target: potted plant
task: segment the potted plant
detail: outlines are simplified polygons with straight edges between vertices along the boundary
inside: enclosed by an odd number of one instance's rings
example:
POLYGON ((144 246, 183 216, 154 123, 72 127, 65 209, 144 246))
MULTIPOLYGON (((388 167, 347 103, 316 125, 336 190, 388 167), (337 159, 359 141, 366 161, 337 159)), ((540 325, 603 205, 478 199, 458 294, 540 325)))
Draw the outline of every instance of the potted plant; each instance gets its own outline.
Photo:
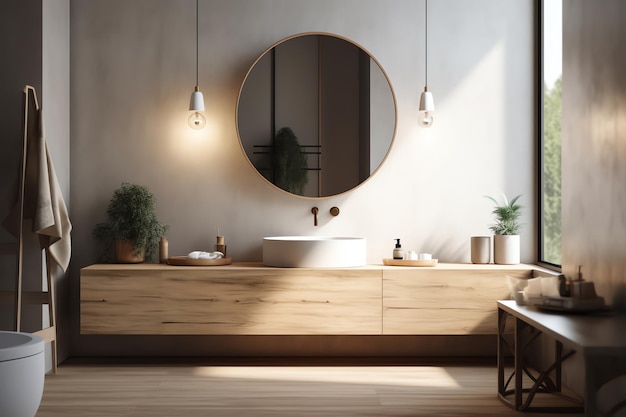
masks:
POLYGON ((284 190, 294 194, 303 195, 305 187, 308 181, 307 160, 298 141, 297 137, 291 128, 284 127, 279 130, 274 139, 271 157, 271 161, 273 172, 273 183, 284 190))
POLYGON ((520 264, 520 239, 519 232, 521 225, 519 222, 521 215, 522 206, 516 203, 522 195, 516 196, 509 201, 503 193, 503 202, 501 203, 491 196, 485 196, 496 204, 492 212, 495 216, 496 222, 489 227, 494 233, 494 263, 499 264, 520 264))
POLYGON ((92 234, 99 240, 105 244, 105 258, 110 258, 111 250, 114 246, 115 263, 139 263, 152 258, 156 251, 160 240, 169 227, 157 221, 155 209, 155 196, 144 186, 136 185, 124 182, 121 187, 115 190, 109 204, 107 211, 108 221, 96 225, 92 234))

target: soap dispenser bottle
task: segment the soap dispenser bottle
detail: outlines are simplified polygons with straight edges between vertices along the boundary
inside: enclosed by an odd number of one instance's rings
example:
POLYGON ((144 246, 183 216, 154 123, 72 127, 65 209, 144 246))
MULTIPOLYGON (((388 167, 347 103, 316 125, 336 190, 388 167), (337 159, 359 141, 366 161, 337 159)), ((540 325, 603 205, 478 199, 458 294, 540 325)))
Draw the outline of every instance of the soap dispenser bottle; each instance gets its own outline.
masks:
POLYGON ((404 254, 400 243, 400 239, 394 239, 396 240, 396 244, 394 249, 393 252, 393 259, 396 260, 401 260, 404 258, 404 254))

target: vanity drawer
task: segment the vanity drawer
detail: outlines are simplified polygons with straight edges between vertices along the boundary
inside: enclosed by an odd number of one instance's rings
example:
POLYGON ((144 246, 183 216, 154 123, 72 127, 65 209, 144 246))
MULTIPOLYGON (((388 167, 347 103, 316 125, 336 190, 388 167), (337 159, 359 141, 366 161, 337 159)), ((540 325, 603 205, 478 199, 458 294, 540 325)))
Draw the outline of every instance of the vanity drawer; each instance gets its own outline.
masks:
POLYGON ((382 294, 382 270, 343 269, 223 268, 178 268, 163 266, 158 270, 127 267, 124 272, 113 270, 82 270, 81 275, 81 333, 86 334, 234 335, 380 335, 382 330, 381 304, 382 294))
POLYGON ((521 278, 529 278, 533 271, 516 269, 508 270, 491 270, 487 269, 477 270, 445 270, 429 268, 385 270, 383 280, 383 335, 434 335, 497 334, 497 300, 510 298, 505 275, 509 275, 521 278))
POLYGON ((81 334, 154 334, 160 332, 162 311, 163 311, 161 295, 160 280, 151 274, 136 275, 134 271, 112 270, 100 273, 82 270, 81 274, 80 291, 80 328, 81 334))

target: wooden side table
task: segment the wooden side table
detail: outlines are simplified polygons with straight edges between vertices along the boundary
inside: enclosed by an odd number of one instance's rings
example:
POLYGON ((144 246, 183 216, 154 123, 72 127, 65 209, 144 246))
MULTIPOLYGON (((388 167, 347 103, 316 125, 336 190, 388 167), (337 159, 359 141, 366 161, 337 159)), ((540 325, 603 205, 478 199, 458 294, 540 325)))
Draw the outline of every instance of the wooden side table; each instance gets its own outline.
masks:
MULTIPOLYGON (((513 300, 497 301, 498 311, 498 395, 503 402, 518 411, 536 411, 581 412, 584 407, 585 417, 595 417, 597 408, 596 399, 598 389, 611 380, 621 375, 626 375, 626 316, 611 314, 566 314, 543 311, 527 306, 519 306, 513 300), (584 399, 567 396, 562 392, 561 369, 563 362, 577 353, 583 356, 585 367, 585 386, 584 399), (555 340, 555 351, 554 362, 545 369, 532 371, 525 358, 525 353, 540 334, 544 334, 555 340), (535 396, 541 393, 548 393, 564 397, 572 402, 572 406, 544 407, 531 406, 535 396), (505 356, 508 352, 513 355, 513 372, 505 377, 505 356), (524 374, 532 381, 529 387, 524 387, 524 374), (512 333, 507 332, 507 321, 513 324, 512 333), (523 338, 523 334, 528 334, 528 338, 523 338)), ((625 407, 623 400, 618 406, 625 407)))

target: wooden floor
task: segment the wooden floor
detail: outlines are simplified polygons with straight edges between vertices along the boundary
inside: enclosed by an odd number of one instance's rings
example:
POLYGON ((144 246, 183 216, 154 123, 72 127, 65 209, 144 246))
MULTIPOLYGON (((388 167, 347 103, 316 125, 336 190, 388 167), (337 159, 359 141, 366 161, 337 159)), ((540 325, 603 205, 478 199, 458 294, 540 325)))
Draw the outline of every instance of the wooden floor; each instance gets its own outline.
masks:
POLYGON ((503 404, 496 396, 496 370, 494 366, 386 366, 302 366, 200 365, 187 363, 167 364, 102 364, 74 363, 60 366, 56 375, 47 375, 42 403, 36 417, 174 417, 217 416, 222 417, 291 416, 341 417, 356 416, 455 416, 542 417, 555 415, 537 413, 527 414, 514 411, 503 404))

